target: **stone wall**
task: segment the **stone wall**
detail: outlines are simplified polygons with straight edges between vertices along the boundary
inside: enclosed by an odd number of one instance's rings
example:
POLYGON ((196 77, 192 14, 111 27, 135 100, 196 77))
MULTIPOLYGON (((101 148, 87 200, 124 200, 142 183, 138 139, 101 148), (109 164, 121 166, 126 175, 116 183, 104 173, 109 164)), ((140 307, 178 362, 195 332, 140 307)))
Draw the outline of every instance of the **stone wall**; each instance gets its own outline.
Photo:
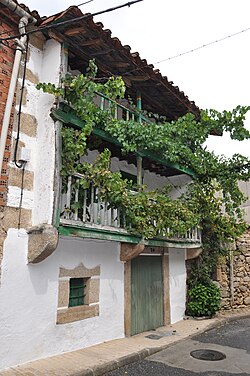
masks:
POLYGON ((218 268, 217 273, 217 279, 219 283, 221 291, 222 301, 221 305, 223 310, 234 308, 240 308, 250 306, 250 228, 236 243, 236 251, 231 251, 231 255, 228 256, 226 261, 218 268))

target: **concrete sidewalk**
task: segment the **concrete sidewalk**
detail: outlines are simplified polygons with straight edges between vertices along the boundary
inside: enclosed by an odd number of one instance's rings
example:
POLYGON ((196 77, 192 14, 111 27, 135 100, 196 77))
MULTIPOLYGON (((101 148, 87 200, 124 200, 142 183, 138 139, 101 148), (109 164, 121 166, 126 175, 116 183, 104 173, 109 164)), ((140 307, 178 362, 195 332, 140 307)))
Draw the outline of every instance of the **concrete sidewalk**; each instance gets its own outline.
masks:
POLYGON ((189 318, 175 324, 160 328, 154 331, 147 332, 128 338, 114 340, 87 348, 31 362, 15 367, 10 368, 4 371, 0 372, 0 376, 12 376, 16 375, 35 376, 93 376, 102 375, 112 370, 132 362, 140 360, 163 349, 176 342, 215 326, 233 318, 245 317, 250 315, 250 309, 243 309, 218 315, 217 317, 210 319, 197 319, 189 318), (151 339, 146 337, 151 335, 151 339))

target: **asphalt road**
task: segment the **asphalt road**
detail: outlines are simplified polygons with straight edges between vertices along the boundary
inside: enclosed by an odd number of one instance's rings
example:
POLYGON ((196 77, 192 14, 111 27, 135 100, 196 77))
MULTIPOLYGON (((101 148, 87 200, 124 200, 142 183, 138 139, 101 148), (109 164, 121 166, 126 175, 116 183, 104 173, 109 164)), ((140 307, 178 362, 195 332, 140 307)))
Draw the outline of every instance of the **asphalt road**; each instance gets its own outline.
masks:
POLYGON ((205 332, 201 334, 175 344, 149 357, 142 361, 131 364, 106 374, 105 376, 161 376, 195 376, 199 375, 204 376, 250 376, 250 318, 244 318, 231 321, 211 330, 205 332), (199 360, 192 357, 189 353, 194 350, 205 350, 209 350, 218 351, 225 354, 226 358, 222 360, 217 361, 199 360))

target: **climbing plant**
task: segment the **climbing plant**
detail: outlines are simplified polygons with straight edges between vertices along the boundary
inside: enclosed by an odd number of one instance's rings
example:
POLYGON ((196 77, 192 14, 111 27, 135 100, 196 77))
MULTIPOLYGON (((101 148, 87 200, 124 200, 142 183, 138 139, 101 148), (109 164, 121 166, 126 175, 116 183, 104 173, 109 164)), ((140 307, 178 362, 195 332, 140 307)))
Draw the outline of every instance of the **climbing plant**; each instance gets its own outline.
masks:
POLYGON ((250 176, 250 159, 236 153, 232 158, 216 155, 205 147, 205 142, 210 134, 221 134, 225 131, 229 133, 232 139, 240 141, 250 138, 250 132, 243 126, 249 106, 238 106, 231 111, 201 110, 199 118, 190 113, 174 121, 169 121, 154 114, 149 114, 155 121, 146 125, 137 118, 127 121, 114 119, 112 101, 106 109, 102 109, 95 102, 96 94, 100 93, 114 100, 123 99, 125 94, 125 86, 121 77, 112 77, 105 82, 100 83, 97 77, 97 68, 94 61, 90 61, 86 74, 75 77, 66 76, 60 88, 50 84, 38 84, 37 88, 61 98, 84 123, 83 129, 75 129, 64 125, 62 129, 63 150, 62 155, 62 175, 64 179, 75 171, 84 175, 79 184, 85 187, 92 183, 99 188, 99 195, 112 205, 124 208, 130 224, 129 231, 136 232, 147 238, 165 235, 167 227, 173 233, 183 234, 193 226, 198 225, 202 228, 204 250, 196 266, 195 272, 191 273, 190 284, 199 282, 210 283, 211 274, 219 256, 226 249, 225 245, 243 233, 246 227, 240 207, 245 198, 238 186, 238 180, 248 180, 250 176), (178 164, 193 171, 195 178, 182 196, 174 200, 169 197, 169 186, 160 191, 148 191, 145 186, 136 194, 131 192, 130 182, 122 177, 120 173, 113 173, 110 169, 110 150, 104 150, 94 164, 80 163, 80 158, 86 153, 89 137, 95 127, 100 128, 119 141, 123 153, 136 152, 140 150, 147 150, 172 163, 178 164))

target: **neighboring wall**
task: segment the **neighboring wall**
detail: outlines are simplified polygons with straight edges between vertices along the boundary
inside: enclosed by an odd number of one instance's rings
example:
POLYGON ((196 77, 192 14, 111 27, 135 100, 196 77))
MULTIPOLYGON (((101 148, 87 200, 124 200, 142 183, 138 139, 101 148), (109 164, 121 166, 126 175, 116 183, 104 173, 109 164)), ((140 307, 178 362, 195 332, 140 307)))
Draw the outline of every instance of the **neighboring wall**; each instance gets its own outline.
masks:
MULTIPOLYGON (((217 271, 217 279, 220 285, 222 298, 222 309, 227 309, 239 307, 245 307, 250 305, 250 254, 250 239, 249 230, 236 242, 236 251, 231 254, 231 264, 229 259, 220 266, 217 271)), ((224 132, 223 137, 214 136, 210 136, 206 144, 210 150, 212 150, 218 155, 224 154, 227 157, 232 157, 233 154, 241 154, 249 158, 250 157, 249 140, 245 140, 241 142, 235 140, 231 140, 228 132, 224 132)), ((248 224, 250 224, 250 181, 244 182, 239 180, 239 186, 241 190, 245 195, 247 199, 242 206, 245 213, 245 219, 248 224)), ((247 129, 249 129, 249 124, 247 120, 245 123, 247 129)))
MULTIPOLYGON (((3 250, 3 244, 6 237, 6 233, 8 226, 8 218, 5 218, 5 222, 3 219, 7 197, 8 173, 9 175, 8 163, 10 159, 11 149, 11 136, 13 124, 14 114, 14 102, 9 125, 9 130, 6 143, 3 162, 2 167, 2 171, 0 171, 0 265, 1 265, 3 250)), ((6 104, 11 75, 14 58, 14 52, 8 45, 0 44, 0 134, 1 134, 5 105, 6 104)), ((7 20, 5 20, 3 16, 1 16, 0 27, 0 31, 1 35, 6 35, 2 33, 8 34, 8 31, 16 30, 16 25, 7 20)))
POLYGON ((236 250, 231 252, 228 257, 227 260, 220 265, 217 270, 217 279, 219 283, 221 291, 221 295, 222 299, 221 304, 222 309, 224 310, 232 308, 240 308, 250 306, 250 229, 236 242, 236 250))
MULTIPOLYGON (((217 280, 218 280, 221 292, 221 308, 224 310, 233 308, 250 306, 250 228, 236 242, 236 249, 230 253, 225 261, 217 268, 217 280)), ((250 223, 250 182, 245 182, 239 181, 239 187, 245 195, 247 199, 242 206, 244 210, 246 223, 250 223)))
MULTIPOLYGON (((11 47, 11 43, 9 41, 6 45, 0 43, 0 135, 1 133, 2 125, 4 114, 5 105, 7 100, 8 92, 11 76, 15 52, 11 47)), ((4 157, 0 179, 0 210, 6 205, 7 192, 8 176, 8 163, 10 159, 11 139, 11 134, 13 125, 14 113, 14 102, 12 110, 9 127, 5 150, 4 157)), ((17 30, 16 25, 8 20, 6 20, 1 16, 0 26, 0 30, 1 36, 8 35, 8 31, 13 34, 13 30, 17 30)))

